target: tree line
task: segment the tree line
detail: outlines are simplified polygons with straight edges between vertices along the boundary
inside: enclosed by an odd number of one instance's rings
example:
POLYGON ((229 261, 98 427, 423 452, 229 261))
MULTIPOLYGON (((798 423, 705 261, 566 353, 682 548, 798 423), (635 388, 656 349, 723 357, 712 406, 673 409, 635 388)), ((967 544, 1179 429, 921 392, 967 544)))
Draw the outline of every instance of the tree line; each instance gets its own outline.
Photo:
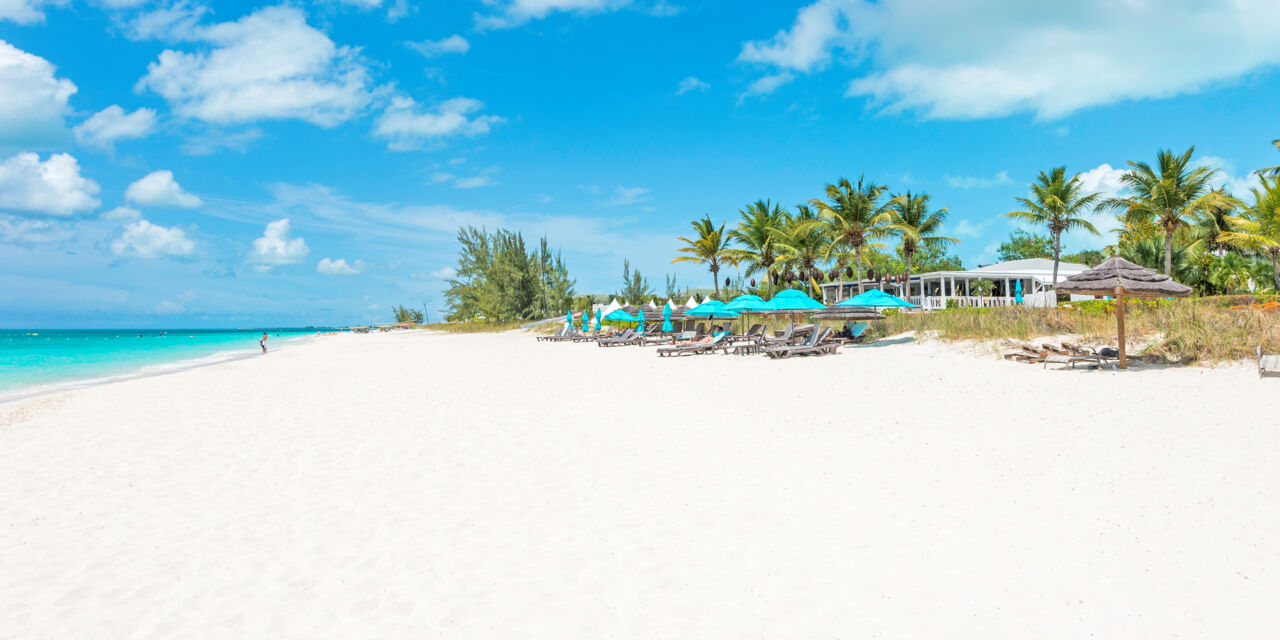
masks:
MULTIPOLYGON (((1280 289, 1280 166, 1257 170, 1259 183, 1245 199, 1237 198, 1220 185, 1221 171, 1193 160, 1194 146, 1182 153, 1160 150, 1154 164, 1132 161, 1120 178, 1121 194, 1109 197, 1084 190, 1079 173, 1068 175, 1065 166, 1042 171, 1006 217, 1042 231, 1015 231, 997 252, 1001 261, 1035 257, 1052 258, 1054 282, 1062 259, 1093 266, 1116 254, 1135 263, 1158 270, 1205 293, 1233 293, 1247 289, 1280 289), (1064 253, 1062 234, 1070 230, 1100 235, 1087 214, 1113 213, 1119 241, 1102 249, 1064 253)), ((929 193, 891 193, 887 186, 860 178, 855 183, 845 178, 824 187, 824 196, 788 209, 761 199, 738 211, 738 220, 731 229, 707 216, 692 222, 693 234, 678 238, 682 244, 673 262, 702 264, 711 275, 716 296, 720 298, 721 270, 728 266, 743 268, 746 276, 760 276, 760 293, 772 296, 776 284, 801 282, 816 288, 824 281, 854 277, 860 293, 865 290, 864 280, 886 276, 909 279, 911 273, 961 269, 960 260, 947 251, 959 241, 943 234, 949 208, 934 208, 929 193)))

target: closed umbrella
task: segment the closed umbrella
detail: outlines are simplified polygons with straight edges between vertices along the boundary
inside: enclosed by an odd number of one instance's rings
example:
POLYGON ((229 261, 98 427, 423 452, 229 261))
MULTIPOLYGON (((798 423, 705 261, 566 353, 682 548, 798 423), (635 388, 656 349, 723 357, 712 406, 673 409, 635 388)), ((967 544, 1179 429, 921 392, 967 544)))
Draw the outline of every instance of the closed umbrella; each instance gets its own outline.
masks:
POLYGON ((572 312, 570 311, 566 313, 566 324, 569 328, 573 328, 573 321, 572 312))
POLYGON ((1024 299, 1023 298, 1023 287, 1020 279, 1015 281, 1015 302, 1018 304, 1022 304, 1024 299))
POLYGON ((600 307, 596 307, 596 318, 595 329, 597 333, 601 330, 602 320, 602 312, 600 307))
POLYGON ((669 333, 673 331, 673 326, 671 323, 671 306, 669 302, 663 309, 663 317, 662 332, 669 333))
POLYGON ((582 332, 585 333, 589 332, 589 319, 590 315, 588 311, 584 311, 581 315, 581 320, 582 332))
POLYGON ((638 322, 636 334, 639 335, 645 335, 645 316, 642 308, 638 313, 638 322))

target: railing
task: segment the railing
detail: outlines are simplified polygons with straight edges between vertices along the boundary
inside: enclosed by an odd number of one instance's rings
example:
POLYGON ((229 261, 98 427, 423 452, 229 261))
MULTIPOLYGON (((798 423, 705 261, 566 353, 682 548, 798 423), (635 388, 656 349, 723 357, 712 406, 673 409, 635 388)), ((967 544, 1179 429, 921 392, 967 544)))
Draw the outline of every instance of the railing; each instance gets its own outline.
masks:
POLYGON ((971 296, 956 296, 952 297, 942 296, 923 296, 910 296, 909 301, 927 310, 945 309, 949 300, 954 300, 959 307, 998 307, 1013 306, 1017 304, 1015 298, 989 296, 985 297, 971 296))

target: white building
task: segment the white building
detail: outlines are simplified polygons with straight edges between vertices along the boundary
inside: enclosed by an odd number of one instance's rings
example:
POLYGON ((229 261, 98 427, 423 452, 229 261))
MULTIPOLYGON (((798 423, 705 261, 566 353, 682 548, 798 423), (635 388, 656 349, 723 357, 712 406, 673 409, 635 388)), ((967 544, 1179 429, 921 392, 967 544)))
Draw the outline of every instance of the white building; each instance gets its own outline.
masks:
MULTIPOLYGON (((905 299, 926 309, 946 309, 949 300, 955 300, 954 305, 969 307, 1012 306, 1016 304, 1018 282, 1022 285, 1023 305, 1046 306, 1053 304, 1053 294, 1048 292, 1052 283, 1053 263, 1052 259, 1033 258, 1006 262, 960 271, 941 271, 910 275, 909 290, 904 292, 904 284, 864 280, 864 287, 869 290, 879 288, 905 299), (976 296, 969 286, 976 280, 988 280, 996 286, 988 296, 976 296)), ((833 281, 822 285, 824 303, 833 304, 858 293, 858 283, 853 281, 833 281), (843 285, 843 298, 839 293, 843 285)), ((1059 262, 1058 281, 1089 269, 1087 265, 1059 262)))

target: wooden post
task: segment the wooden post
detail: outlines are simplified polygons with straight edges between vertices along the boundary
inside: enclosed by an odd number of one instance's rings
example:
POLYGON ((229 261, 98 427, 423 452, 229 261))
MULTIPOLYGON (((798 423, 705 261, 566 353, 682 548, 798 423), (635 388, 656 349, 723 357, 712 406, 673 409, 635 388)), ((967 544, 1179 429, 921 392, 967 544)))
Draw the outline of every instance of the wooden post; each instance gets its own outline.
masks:
POLYGON ((1126 307, 1124 295, 1122 291, 1118 291, 1115 309, 1117 315, 1118 337, 1119 365, 1121 369, 1127 369, 1127 356, 1126 347, 1125 324, 1126 307))

